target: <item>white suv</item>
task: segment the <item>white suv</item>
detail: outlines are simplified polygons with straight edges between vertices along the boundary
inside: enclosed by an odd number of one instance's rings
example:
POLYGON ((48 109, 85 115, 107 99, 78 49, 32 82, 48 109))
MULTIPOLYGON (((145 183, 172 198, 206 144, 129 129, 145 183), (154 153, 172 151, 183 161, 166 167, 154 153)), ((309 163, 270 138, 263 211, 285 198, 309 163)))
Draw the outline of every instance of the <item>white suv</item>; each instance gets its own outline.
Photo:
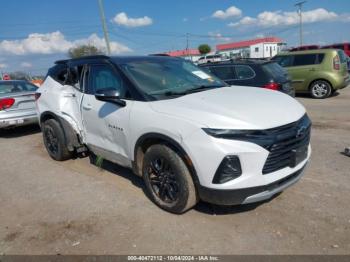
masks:
POLYGON ((253 87, 228 86, 218 79, 206 73, 191 63, 182 59, 160 56, 136 57, 117 57, 95 56, 78 59, 59 61, 49 70, 47 78, 38 91, 37 107, 45 145, 51 157, 59 161, 68 159, 75 155, 91 152, 108 160, 126 167, 132 168, 135 174, 143 177, 148 192, 152 200, 160 207, 170 212, 181 213, 194 206, 199 200, 224 205, 245 204, 264 200, 270 198, 299 180, 310 157, 311 150, 309 145, 311 124, 303 106, 294 99, 282 93, 253 87))

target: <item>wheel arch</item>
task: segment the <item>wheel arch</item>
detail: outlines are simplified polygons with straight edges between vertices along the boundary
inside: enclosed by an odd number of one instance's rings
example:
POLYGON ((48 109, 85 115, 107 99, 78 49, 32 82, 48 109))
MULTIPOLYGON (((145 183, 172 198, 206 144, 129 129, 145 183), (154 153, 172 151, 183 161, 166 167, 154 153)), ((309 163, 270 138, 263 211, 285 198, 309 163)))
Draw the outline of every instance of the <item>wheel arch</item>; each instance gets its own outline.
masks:
POLYGON ((311 81, 308 86, 308 90, 310 91, 313 84, 314 83, 317 81, 323 81, 327 82, 330 86, 333 91, 333 88, 334 90, 333 85, 330 80, 320 77, 322 78, 318 78, 311 81))
POLYGON ((42 126, 43 123, 48 120, 53 119, 57 121, 62 129, 64 134, 65 142, 69 151, 74 151, 76 147, 77 148, 81 147, 82 145, 79 140, 79 135, 69 123, 67 120, 59 116, 58 116, 52 112, 46 111, 40 115, 40 125, 42 126))
POLYGON ((192 177, 194 184, 197 185, 199 184, 199 179, 196 171, 192 161, 187 153, 179 143, 173 139, 168 136, 162 134, 156 133, 147 133, 138 138, 135 144, 134 151, 133 171, 139 176, 142 176, 142 172, 143 158, 146 151, 150 146, 157 144, 164 144, 168 146, 178 153, 180 157, 181 157, 188 168, 192 177))

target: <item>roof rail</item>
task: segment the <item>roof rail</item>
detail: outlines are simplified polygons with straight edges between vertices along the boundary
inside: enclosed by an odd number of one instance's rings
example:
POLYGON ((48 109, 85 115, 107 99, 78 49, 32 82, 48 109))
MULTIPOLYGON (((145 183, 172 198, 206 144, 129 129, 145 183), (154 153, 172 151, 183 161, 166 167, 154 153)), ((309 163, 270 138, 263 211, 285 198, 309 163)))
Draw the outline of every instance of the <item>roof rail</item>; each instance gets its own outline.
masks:
POLYGON ((82 57, 69 59, 61 60, 56 61, 55 64, 65 64, 70 61, 88 60, 91 59, 108 59, 111 57, 104 55, 93 55, 89 56, 84 56, 82 57))

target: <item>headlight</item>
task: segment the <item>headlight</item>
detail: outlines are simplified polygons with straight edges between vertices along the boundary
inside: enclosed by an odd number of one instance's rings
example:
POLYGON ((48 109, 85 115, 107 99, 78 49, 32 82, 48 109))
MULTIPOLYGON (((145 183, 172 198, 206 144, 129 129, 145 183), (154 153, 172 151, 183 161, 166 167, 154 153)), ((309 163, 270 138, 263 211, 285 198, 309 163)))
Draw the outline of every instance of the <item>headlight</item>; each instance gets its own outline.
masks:
POLYGON ((286 141, 289 139, 294 138, 301 135, 299 133, 302 131, 308 130, 311 126, 311 122, 306 113, 302 118, 295 122, 281 126, 273 128, 262 130, 241 130, 223 129, 203 128, 203 131, 209 135, 218 138, 236 140, 244 141, 254 143, 263 147, 268 150, 271 148, 276 141, 286 141))
POLYGON ((237 130, 223 129, 219 129, 203 128, 203 131, 207 133, 209 135, 218 138, 237 140, 239 140, 254 143, 259 145, 265 148, 267 148, 272 144, 274 140, 274 136, 270 136, 263 131, 259 130, 237 130))

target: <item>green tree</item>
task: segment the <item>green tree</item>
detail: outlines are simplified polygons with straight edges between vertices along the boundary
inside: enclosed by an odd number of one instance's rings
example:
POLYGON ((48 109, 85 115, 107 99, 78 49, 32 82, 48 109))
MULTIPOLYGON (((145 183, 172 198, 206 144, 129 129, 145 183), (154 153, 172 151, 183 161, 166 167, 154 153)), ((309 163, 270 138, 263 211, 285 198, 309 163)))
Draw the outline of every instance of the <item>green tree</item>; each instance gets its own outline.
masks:
POLYGON ((199 51, 201 55, 205 55, 209 53, 210 53, 211 49, 211 47, 207 44, 201 44, 200 46, 199 44, 198 51, 199 51))
POLYGON ((68 52, 68 56, 71 58, 77 58, 85 56, 95 55, 99 55, 104 53, 96 47, 92 45, 82 45, 70 49, 68 52))

